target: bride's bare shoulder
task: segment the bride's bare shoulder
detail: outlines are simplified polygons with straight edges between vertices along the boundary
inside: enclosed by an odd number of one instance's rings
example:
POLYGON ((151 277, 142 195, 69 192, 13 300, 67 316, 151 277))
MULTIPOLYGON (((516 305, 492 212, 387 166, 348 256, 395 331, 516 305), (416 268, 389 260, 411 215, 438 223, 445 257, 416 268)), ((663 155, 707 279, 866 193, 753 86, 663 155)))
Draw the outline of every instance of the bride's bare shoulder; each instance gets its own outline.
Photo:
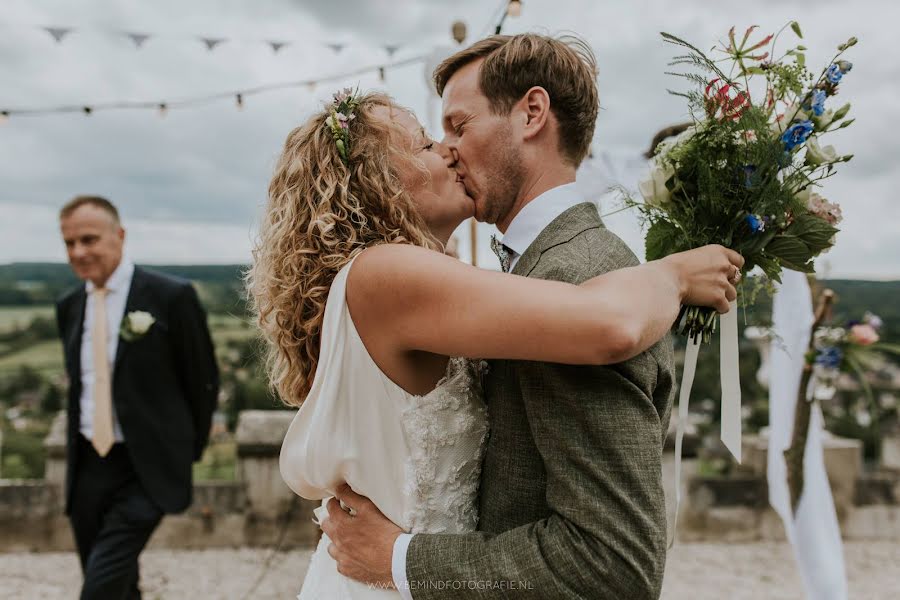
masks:
POLYGON ((400 284, 413 285, 426 273, 433 275, 433 271, 441 271, 445 269, 452 269, 462 264, 457 260, 432 250, 408 244, 381 244, 364 250, 355 260, 348 276, 348 286, 362 289, 366 291, 383 290, 385 286, 392 286, 400 284))

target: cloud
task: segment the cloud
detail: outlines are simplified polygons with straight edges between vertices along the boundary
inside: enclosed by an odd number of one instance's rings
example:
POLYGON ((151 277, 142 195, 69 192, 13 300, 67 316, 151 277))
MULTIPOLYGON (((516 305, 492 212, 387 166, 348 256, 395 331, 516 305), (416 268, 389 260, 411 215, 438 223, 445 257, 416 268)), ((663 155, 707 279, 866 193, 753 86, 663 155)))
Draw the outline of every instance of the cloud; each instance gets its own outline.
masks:
MULTIPOLYGON (((477 0, 338 0, 327 2, 268 0, 252 3, 199 0, 122 1, 6 0, 0 38, 0 107, 51 106, 123 99, 167 101, 264 84, 332 75, 387 60, 384 44, 402 44, 398 57, 416 55, 438 45, 452 45, 448 29, 456 18, 467 22, 470 38, 491 30, 501 2, 477 0), (33 25, 73 25, 81 28, 59 45, 33 25), (158 33, 139 50, 115 30, 158 33), (198 40, 184 38, 196 34, 227 37, 231 40, 209 53, 198 40), (300 39, 276 55, 258 39, 300 39), (337 55, 323 44, 335 41, 350 44, 337 55)), ((0 239, 0 261, 60 256, 55 210, 75 193, 101 193, 119 203, 143 262, 171 262, 175 251, 186 262, 249 260, 248 238, 265 198, 269 177, 286 135, 342 82, 315 89, 294 89, 246 98, 242 112, 229 100, 198 108, 171 111, 162 119, 154 111, 75 114, 36 118, 14 118, 0 128, 0 239)), ((680 84, 663 73, 674 49, 662 43, 657 32, 667 30, 709 47, 731 27, 757 23, 768 33, 801 14, 810 65, 824 64, 837 44, 854 34, 862 41, 851 51, 854 68, 837 100, 852 100, 857 124, 832 136, 828 142, 857 156, 822 191, 843 206, 845 217, 840 243, 828 258, 834 275, 896 277, 898 211, 894 189, 900 174, 900 141, 888 119, 899 93, 900 66, 885 58, 893 55, 892 29, 900 11, 890 0, 860 2, 850 11, 845 3, 792 1, 741 4, 683 0, 675 11, 667 0, 607 3, 584 0, 557 0, 551 3, 526 2, 520 19, 507 19, 507 31, 577 31, 590 42, 599 58, 601 105, 593 149, 624 162, 642 152, 657 129, 686 118, 684 103, 664 91, 680 84)), ((388 73, 387 90, 427 122, 430 112, 423 65, 416 64, 388 73)), ((609 222, 642 255, 640 235, 633 217, 619 214, 609 222)), ((366 88, 380 85, 375 75, 345 81, 366 88)), ((481 251, 493 228, 481 226, 481 251)), ((468 226, 460 227, 463 248, 468 248, 468 226)))

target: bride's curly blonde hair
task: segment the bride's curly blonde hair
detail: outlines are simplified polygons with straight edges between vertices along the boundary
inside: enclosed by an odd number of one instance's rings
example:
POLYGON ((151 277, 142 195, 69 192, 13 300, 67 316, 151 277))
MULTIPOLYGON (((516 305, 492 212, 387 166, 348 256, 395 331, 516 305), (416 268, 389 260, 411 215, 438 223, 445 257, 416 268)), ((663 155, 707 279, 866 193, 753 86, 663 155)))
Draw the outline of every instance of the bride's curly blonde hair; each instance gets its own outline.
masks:
POLYGON ((336 273, 366 247, 386 243, 405 243, 436 249, 440 247, 417 212, 409 194, 400 183, 398 166, 427 175, 423 164, 415 157, 412 136, 401 127, 372 115, 376 107, 400 108, 385 94, 371 93, 362 95, 350 125, 351 145, 345 166, 326 123, 329 106, 289 133, 269 186, 268 199, 253 253, 254 263, 244 278, 252 307, 268 347, 266 365, 271 384, 286 404, 299 407, 310 389, 318 362, 322 322, 328 293, 336 273))

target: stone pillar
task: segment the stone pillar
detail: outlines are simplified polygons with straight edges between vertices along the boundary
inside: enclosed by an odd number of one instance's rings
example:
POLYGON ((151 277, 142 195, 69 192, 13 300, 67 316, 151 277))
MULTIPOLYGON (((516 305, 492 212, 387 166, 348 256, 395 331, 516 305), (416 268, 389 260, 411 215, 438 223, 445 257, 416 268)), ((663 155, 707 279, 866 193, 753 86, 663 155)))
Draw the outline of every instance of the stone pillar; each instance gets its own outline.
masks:
POLYGON ((311 522, 312 511, 320 502, 301 499, 283 482, 279 467, 279 456, 284 437, 296 411, 267 411, 253 410, 240 412, 235 436, 237 447, 237 463, 236 472, 238 480, 244 483, 247 503, 245 538, 249 545, 271 545, 312 546, 318 538, 318 527, 311 522))
POLYGON ((239 413, 235 437, 237 445, 237 479, 245 483, 245 490, 250 509, 256 514, 268 516, 276 516, 284 511, 288 502, 292 499, 293 493, 282 480, 279 468, 279 456, 282 442, 295 413, 291 411, 270 411, 252 410, 239 413))
POLYGON ((881 467, 892 470, 900 471, 900 426, 895 426, 885 433, 882 440, 881 451, 881 467))
POLYGON ((59 487, 61 491, 65 483, 67 454, 67 414, 64 410, 58 412, 53 421, 49 432, 43 443, 46 451, 45 473, 44 478, 47 483, 59 487))

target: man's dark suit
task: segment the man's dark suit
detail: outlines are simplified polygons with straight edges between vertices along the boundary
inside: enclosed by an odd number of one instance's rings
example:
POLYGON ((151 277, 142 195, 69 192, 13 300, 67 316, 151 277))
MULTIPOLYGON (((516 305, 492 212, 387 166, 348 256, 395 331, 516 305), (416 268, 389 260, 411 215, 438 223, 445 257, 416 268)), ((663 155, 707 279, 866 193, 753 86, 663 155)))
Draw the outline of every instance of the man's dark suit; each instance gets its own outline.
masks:
POLYGON ((101 458, 79 431, 81 386, 81 351, 87 298, 84 284, 65 294, 57 303, 57 321, 64 348, 66 369, 69 377, 67 450, 68 460, 65 493, 66 514, 70 515, 85 575, 82 598, 115 598, 138 597, 137 557, 164 513, 182 512, 191 503, 193 462, 200 458, 207 442, 219 387, 218 372, 206 317, 190 282, 138 267, 135 268, 124 314, 144 310, 156 319, 146 334, 130 341, 120 338, 111 372, 113 404, 125 441, 114 445, 108 456, 101 458))

